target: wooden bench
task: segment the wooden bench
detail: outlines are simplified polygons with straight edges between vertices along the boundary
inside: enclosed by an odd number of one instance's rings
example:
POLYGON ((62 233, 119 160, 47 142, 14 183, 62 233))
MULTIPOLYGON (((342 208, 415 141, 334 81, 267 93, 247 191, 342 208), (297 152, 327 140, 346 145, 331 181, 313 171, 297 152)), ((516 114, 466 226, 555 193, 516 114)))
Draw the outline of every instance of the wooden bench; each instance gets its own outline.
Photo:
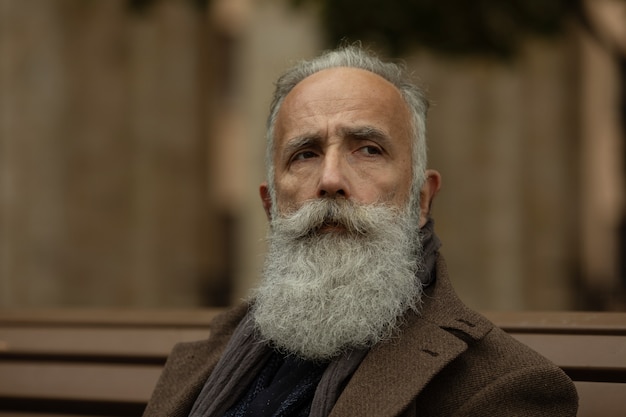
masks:
POLYGON ((167 311, 71 310, 61 311, 0 311, 0 416, 118 416, 140 416, 172 347, 178 341, 200 340, 209 336, 208 324, 218 310, 167 311))
POLYGON ((500 312, 485 314, 490 320, 516 338, 551 360, 563 369, 575 383, 580 399, 578 416, 587 417, 626 417, 626 313, 599 313, 575 312, 559 313, 523 312, 509 313, 500 312))
MULTIPOLYGON (((0 311, 0 417, 105 416, 140 416, 151 393, 170 349, 177 342, 208 338, 208 323, 220 310, 158 311, 81 310, 51 311, 0 311)), ((530 312, 508 313, 486 313, 497 325, 555 362, 575 381, 581 399, 579 416, 626 417, 626 313, 542 313, 530 312)))

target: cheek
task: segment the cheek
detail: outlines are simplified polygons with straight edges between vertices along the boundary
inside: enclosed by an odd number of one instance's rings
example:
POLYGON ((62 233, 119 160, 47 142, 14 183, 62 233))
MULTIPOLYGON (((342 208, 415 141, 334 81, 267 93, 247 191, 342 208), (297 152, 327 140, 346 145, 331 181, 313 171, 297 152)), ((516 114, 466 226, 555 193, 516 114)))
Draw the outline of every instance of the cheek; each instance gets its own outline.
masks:
POLYGON ((379 174, 375 176, 365 177, 355 183, 355 187, 353 187, 352 198, 358 202, 364 204, 374 204, 379 203, 383 204, 400 205, 404 199, 405 192, 403 184, 397 176, 379 174))
POLYGON ((400 170, 389 178, 390 181, 386 184, 386 189, 389 202, 398 206, 402 206, 408 203, 410 197, 412 181, 412 170, 407 169, 405 170, 400 170))
POLYGON ((282 181, 276 183, 276 198, 279 211, 284 212, 291 209, 297 208, 307 199, 313 198, 311 196, 307 197, 307 185, 301 181, 283 179, 282 181))

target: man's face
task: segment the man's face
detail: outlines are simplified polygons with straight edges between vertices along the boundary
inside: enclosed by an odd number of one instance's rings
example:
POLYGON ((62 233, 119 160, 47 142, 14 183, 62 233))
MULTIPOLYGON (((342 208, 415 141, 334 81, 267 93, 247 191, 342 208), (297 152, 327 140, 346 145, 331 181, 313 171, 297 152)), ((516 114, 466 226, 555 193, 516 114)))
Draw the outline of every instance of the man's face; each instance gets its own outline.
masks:
POLYGON ((275 129, 275 152, 274 156, 276 196, 278 213, 292 212, 308 200, 327 197, 343 197, 362 204, 385 203, 398 207, 405 207, 408 202, 412 179, 411 126, 409 111, 399 91, 390 83, 379 76, 364 70, 344 67, 323 70, 301 81, 286 97, 278 114, 275 129))
POLYGON ((276 207, 272 207, 267 184, 262 184, 260 191, 266 211, 280 214, 272 218, 268 238, 268 251, 261 284, 256 290, 253 315, 260 338, 281 350, 307 359, 328 360, 347 350, 372 346, 392 336, 400 324, 399 318, 408 310, 416 310, 421 296, 421 287, 415 278, 421 263, 418 213, 409 208, 412 180, 412 131, 409 111, 399 91, 384 79, 368 71, 349 68, 335 68, 321 71, 301 81, 286 97, 278 113, 275 125, 274 182, 276 207))

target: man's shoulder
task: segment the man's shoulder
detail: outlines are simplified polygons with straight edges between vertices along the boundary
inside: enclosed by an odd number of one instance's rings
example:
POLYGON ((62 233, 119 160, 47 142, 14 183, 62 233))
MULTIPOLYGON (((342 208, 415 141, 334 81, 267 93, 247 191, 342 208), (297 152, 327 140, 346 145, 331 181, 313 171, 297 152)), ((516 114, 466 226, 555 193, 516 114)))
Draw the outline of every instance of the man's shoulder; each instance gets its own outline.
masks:
POLYGON ((491 330, 480 340, 468 343, 467 348, 436 375, 424 390, 415 400, 415 408, 421 410, 424 415, 485 415, 506 411, 506 415, 538 415, 571 416, 575 415, 577 406, 577 394, 573 383, 561 369, 541 355, 512 337, 494 325, 491 330))
POLYGON ((536 363, 547 363, 546 359, 499 328, 479 312, 467 306, 458 296, 452 286, 444 258, 439 254, 437 261, 437 277, 432 289, 425 293, 424 305, 421 314, 421 319, 433 324, 465 341, 471 347, 482 346, 489 350, 489 354, 496 356, 530 360, 536 363), (505 352, 512 352, 514 355, 501 355, 505 352), (496 355, 497 351, 501 354, 496 355))
MULTIPOLYGON (((421 314, 413 322, 406 334, 419 341, 419 334, 428 331, 428 342, 436 347, 428 349, 442 356, 452 346, 457 346, 456 354, 450 355, 451 360, 437 371, 424 389, 414 400, 413 407, 424 415, 450 415, 456 412, 460 415, 484 415, 490 410, 514 409, 523 411, 524 415, 575 415, 577 397, 574 385, 564 372, 550 361, 502 330, 481 314, 465 305, 456 295, 449 281, 444 261, 439 260, 437 281, 426 296, 421 314), (554 410, 553 414, 541 414, 543 410, 554 410), (532 394, 536 400, 530 402, 525 400, 532 394), (506 403, 499 408, 500 401, 506 403), (477 411, 472 414, 469 410, 477 411)), ((420 347, 415 341, 409 353, 418 356, 420 347)))

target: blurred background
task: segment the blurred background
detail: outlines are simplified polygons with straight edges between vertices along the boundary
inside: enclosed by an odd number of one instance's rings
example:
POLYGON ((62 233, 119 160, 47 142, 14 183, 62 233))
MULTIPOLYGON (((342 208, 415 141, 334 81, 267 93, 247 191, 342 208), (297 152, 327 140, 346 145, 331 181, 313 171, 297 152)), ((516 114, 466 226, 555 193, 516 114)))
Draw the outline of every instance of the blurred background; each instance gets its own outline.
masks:
POLYGON ((481 310, 626 310, 626 152, 624 131, 626 116, 626 2, 622 0, 478 0, 410 0, 399 2, 380 0, 0 0, 0 308, 97 307, 168 308, 230 305, 245 296, 258 279, 263 260, 266 222, 257 189, 263 178, 264 125, 275 78, 288 65, 345 41, 360 41, 386 58, 405 61, 432 100, 428 129, 431 166, 443 174, 443 187, 434 206, 434 217, 454 284, 466 304, 481 310))

